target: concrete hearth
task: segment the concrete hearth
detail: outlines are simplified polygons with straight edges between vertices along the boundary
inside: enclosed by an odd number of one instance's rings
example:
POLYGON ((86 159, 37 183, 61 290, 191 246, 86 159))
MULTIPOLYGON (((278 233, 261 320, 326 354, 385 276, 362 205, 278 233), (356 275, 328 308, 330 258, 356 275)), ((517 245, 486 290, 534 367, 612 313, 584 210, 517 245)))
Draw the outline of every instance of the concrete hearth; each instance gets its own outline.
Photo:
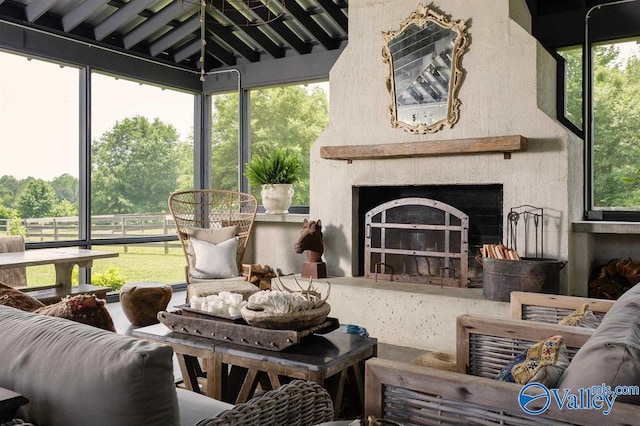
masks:
MULTIPOLYGON (((331 285, 331 294, 328 301, 332 308, 329 316, 338 318, 342 324, 356 324, 366 328, 370 335, 387 344, 439 351, 454 352, 456 339, 456 319, 458 315, 469 314, 507 318, 509 314, 509 303, 486 300, 482 294, 482 289, 443 288, 436 286, 417 284, 380 282, 360 277, 331 277, 312 281, 324 295, 327 287, 327 280, 331 285)), ((284 276, 283 280, 287 286, 292 279, 284 276)))

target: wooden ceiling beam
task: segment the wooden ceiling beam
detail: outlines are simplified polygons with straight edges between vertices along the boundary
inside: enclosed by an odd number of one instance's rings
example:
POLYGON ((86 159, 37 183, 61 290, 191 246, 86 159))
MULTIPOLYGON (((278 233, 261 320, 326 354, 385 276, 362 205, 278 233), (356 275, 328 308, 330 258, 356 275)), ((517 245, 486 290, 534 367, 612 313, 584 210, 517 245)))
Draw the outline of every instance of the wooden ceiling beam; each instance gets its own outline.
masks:
POLYGON ((171 2, 151 18, 148 19, 133 30, 126 34, 123 38, 124 47, 129 49, 141 42, 179 16, 186 12, 178 2, 171 2))
POLYGON ((191 34, 196 32, 200 27, 200 23, 198 15, 186 20, 186 21, 178 27, 172 30, 160 38, 150 45, 149 51, 152 56, 156 56, 170 48, 186 38, 191 34))
POLYGON ((348 32, 348 21, 347 16, 343 13, 342 9, 335 4, 332 0, 317 0, 319 5, 324 9, 327 13, 344 32, 348 32))
POLYGON ((65 32, 69 32, 85 21, 88 17, 98 9, 110 0, 84 0, 68 13, 62 17, 62 24, 65 32))
POLYGON ((304 9, 295 0, 286 3, 286 10, 299 21, 303 27, 305 27, 319 43, 325 47, 325 49, 330 50, 337 48, 339 43, 328 34, 324 30, 311 16, 308 12, 304 9))
POLYGON ((149 6, 154 0, 131 0, 109 16, 94 28, 94 38, 99 41, 102 40, 128 22, 149 6))
MULTIPOLYGON (((225 17, 233 23, 243 32, 258 44, 270 55, 275 58, 279 58, 284 57, 285 53, 283 48, 274 42, 255 25, 251 25, 247 17, 234 8, 227 4, 224 9, 225 17)), ((215 0, 214 5, 218 11, 223 11, 223 5, 221 0, 215 0)), ((265 8, 261 7, 256 9, 257 11, 265 8)))
POLYGON ((56 2, 56 0, 34 0, 26 6, 25 11, 26 18, 30 22, 34 22, 49 10, 56 2))
MULTIPOLYGON (((245 58, 251 62, 258 62, 260 59, 260 54, 242 41, 236 36, 233 33, 229 28, 218 24, 213 30, 212 26, 207 26, 207 32, 211 35, 207 38, 210 39, 214 35, 218 37, 245 58)), ((207 43, 209 43, 208 39, 207 43)))
POLYGON ((304 41, 299 37, 284 23, 285 21, 284 17, 281 16, 275 20, 268 23, 269 26, 288 44, 295 50, 300 54, 305 54, 311 52, 312 46, 311 44, 304 41))

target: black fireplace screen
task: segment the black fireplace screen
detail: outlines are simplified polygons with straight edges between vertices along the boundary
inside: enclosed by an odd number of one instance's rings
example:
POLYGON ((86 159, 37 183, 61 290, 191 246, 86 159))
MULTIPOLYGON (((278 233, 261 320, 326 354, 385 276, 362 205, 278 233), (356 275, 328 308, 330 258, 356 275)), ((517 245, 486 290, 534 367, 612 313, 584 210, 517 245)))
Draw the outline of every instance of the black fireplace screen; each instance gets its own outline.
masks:
POLYGON ((458 209, 445 203, 427 198, 410 197, 389 201, 374 208, 365 214, 365 245, 364 261, 365 277, 383 280, 434 284, 448 286, 467 287, 468 279, 469 249, 468 241, 469 217, 458 209))

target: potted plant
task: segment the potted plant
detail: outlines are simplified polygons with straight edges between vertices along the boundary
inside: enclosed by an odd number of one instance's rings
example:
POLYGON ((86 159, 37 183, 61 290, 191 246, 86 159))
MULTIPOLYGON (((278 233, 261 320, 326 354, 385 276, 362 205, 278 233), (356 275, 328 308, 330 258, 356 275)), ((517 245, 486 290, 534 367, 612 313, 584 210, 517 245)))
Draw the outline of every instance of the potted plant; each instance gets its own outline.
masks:
POLYGON ((300 179, 302 168, 302 163, 297 155, 289 149, 281 147, 274 147, 253 154, 251 160, 245 164, 245 174, 251 186, 261 186, 261 198, 267 214, 286 214, 291 205, 294 192, 292 185, 300 179))

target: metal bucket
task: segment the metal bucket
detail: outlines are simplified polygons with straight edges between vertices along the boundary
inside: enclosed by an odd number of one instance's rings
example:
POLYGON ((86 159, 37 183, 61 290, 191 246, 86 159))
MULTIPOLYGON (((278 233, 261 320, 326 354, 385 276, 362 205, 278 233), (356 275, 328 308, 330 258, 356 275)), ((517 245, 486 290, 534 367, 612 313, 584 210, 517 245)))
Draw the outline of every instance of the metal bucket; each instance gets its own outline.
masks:
POLYGON ((567 262, 554 259, 534 258, 523 258, 519 260, 507 260, 488 258, 478 258, 478 262, 483 265, 483 294, 486 299, 509 302, 511 291, 519 291, 558 294, 560 281, 559 274, 567 262))

